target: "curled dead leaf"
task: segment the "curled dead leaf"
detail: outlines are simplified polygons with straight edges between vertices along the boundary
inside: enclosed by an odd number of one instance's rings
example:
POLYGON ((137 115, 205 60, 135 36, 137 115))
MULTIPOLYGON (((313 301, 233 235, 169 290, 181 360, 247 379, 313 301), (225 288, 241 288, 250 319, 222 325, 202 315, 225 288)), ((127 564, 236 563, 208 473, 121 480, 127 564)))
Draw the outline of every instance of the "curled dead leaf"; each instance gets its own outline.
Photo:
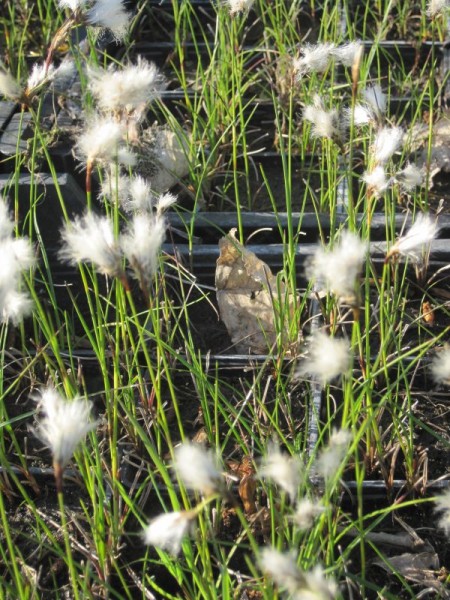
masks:
POLYGON ((289 345, 289 324, 294 314, 295 300, 293 296, 289 296, 285 285, 273 275, 268 265, 240 243, 235 236, 236 229, 232 229, 227 236, 223 237, 219 242, 220 255, 217 261, 216 278, 217 299, 221 318, 224 322, 238 352, 244 353, 265 354, 276 344, 279 334, 284 345, 289 345))
POLYGON ((434 309, 432 305, 429 301, 424 301, 422 304, 421 308, 421 312, 422 316, 424 322, 430 326, 433 326, 435 322, 435 316, 434 309))

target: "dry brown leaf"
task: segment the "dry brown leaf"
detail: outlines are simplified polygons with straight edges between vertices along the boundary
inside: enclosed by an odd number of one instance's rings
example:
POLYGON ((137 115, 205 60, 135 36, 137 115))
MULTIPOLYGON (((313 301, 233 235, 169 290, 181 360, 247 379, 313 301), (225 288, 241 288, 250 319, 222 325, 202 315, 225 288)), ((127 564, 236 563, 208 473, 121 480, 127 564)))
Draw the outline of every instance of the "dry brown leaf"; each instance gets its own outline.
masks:
MULTIPOLYGON (((272 273, 269 267, 252 252, 239 243, 235 236, 236 229, 232 229, 227 236, 223 237, 219 242, 220 255, 217 261, 216 274, 217 299, 221 318, 225 324, 237 351, 243 353, 266 354, 277 341, 277 323, 282 313, 278 307, 285 304, 286 288, 272 273)), ((283 342, 288 344, 288 318, 283 325, 283 342)), ((294 303, 292 297, 289 301, 289 313, 293 313, 294 303)))
POLYGON ((227 464, 231 471, 237 475, 240 479, 238 490, 239 495, 243 504, 245 513, 249 515, 256 513, 257 509, 255 498, 257 486, 255 478, 255 469, 252 458, 249 456, 244 456, 240 462, 236 461, 229 461, 227 464))
POLYGON ((239 484, 238 492, 244 508, 244 512, 249 515, 257 513, 257 508, 256 504, 255 499, 257 484, 255 479, 253 475, 244 475, 239 484))
POLYGON ((438 578, 439 564, 439 559, 437 553, 432 551, 414 554, 407 553, 387 558, 387 562, 380 559, 373 560, 373 563, 390 573, 394 570, 403 576, 408 581, 418 584, 422 587, 430 588, 439 593, 441 598, 449 598, 450 595, 438 578))
POLYGON ((424 301, 422 304, 421 309, 422 317, 425 323, 429 325, 429 326, 433 326, 435 323, 435 314, 433 305, 428 301, 424 301))

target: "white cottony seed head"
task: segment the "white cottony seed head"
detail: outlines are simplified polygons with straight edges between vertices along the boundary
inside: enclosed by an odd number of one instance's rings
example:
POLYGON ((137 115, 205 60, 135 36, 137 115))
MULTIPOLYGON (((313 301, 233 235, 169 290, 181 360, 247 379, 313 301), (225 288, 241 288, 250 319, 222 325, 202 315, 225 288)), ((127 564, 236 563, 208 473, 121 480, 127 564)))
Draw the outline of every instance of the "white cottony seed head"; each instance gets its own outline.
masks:
POLYGON ((429 0, 427 4, 427 8, 426 13, 429 17, 433 18, 444 12, 445 10, 450 8, 450 4, 449 0, 429 0))
POLYGON ((280 450, 277 445, 271 444, 268 449, 267 453, 262 460, 261 465, 258 471, 259 478, 266 478, 278 485, 288 494, 293 503, 298 493, 298 489, 304 474, 304 466, 299 457, 289 456, 280 452, 280 450))
POLYGON ((98 68, 92 68, 88 69, 89 86, 97 102, 98 107, 104 111, 125 111, 129 113, 158 98, 164 86, 163 79, 159 70, 154 63, 148 63, 143 57, 138 57, 137 65, 128 65, 122 69, 112 66, 105 70, 98 68))
POLYGON ((299 79, 306 74, 313 72, 322 73, 328 68, 332 54, 335 48, 335 44, 326 42, 313 45, 307 44, 301 49, 302 57, 293 60, 293 65, 294 71, 299 79))
POLYGON ((155 546, 167 551, 175 556, 180 552, 183 539, 189 534, 192 523, 193 517, 192 513, 184 511, 177 511, 161 515, 152 520, 144 530, 143 534, 145 544, 155 546))
POLYGON ((435 355, 432 361, 431 366, 431 370, 434 380, 438 383, 446 383, 450 382, 450 347, 446 346, 435 355))
POLYGON ((312 128, 311 132, 313 137, 335 138, 340 136, 338 111, 336 109, 326 110, 320 97, 317 94, 314 99, 314 104, 305 107, 303 114, 304 119, 312 123, 312 128))
POLYGON ((332 56, 336 59, 336 61, 343 65, 343 66, 350 67, 354 64, 355 60, 362 49, 362 45, 361 41, 357 40, 358 41, 352 41, 339 46, 334 47, 331 52, 332 56))
POLYGON ((345 109, 345 119, 349 126, 353 117, 354 126, 362 126, 367 125, 374 122, 375 119, 373 111, 369 105, 360 104, 356 104, 354 107, 353 113, 351 108, 345 109))
POLYGON ((22 89, 18 83, 13 77, 10 73, 4 70, 0 67, 0 96, 4 96, 4 97, 15 101, 19 100, 22 94, 22 89))
POLYGON ((39 400, 39 407, 45 415, 40 421, 36 434, 51 450, 54 462, 63 469, 70 460, 77 446, 85 437, 88 432, 94 428, 96 424, 90 421, 91 405, 81 398, 76 398, 70 401, 65 400, 52 387, 43 391, 39 400))
POLYGON ((27 294, 21 292, 9 287, 6 289, 0 286, 0 322, 11 322, 15 325, 17 325, 23 321, 24 317, 28 316, 32 312, 33 303, 27 294))
POLYGON ((301 530, 307 530, 311 529, 314 523, 315 519, 325 512, 326 508, 321 504, 319 499, 310 500, 309 498, 303 498, 298 501, 296 507, 292 520, 297 528, 301 530))
POLYGON ((307 268, 307 277, 314 279, 320 284, 325 284, 327 288, 341 300, 351 303, 355 302, 357 295, 355 292, 367 251, 367 244, 362 241, 356 234, 345 230, 341 235, 338 244, 332 249, 319 247, 315 253, 310 263, 307 268))
POLYGON ((338 592, 338 587, 334 580, 325 577, 323 569, 318 565, 311 571, 305 571, 301 570, 297 567, 295 555, 292 553, 283 553, 273 548, 266 547, 261 550, 259 560, 261 570, 269 576, 275 583, 279 587, 287 590, 293 600, 333 600, 336 596, 338 592))
POLYGON ((405 191, 410 191, 417 187, 421 186, 423 182, 423 175, 421 170, 415 165, 410 163, 403 170, 396 174, 395 179, 405 191))
POLYGON ((380 165, 375 167, 372 171, 364 173, 362 179, 367 185, 369 191, 377 197, 381 195, 388 190, 392 181, 391 179, 387 179, 384 167, 380 165))
POLYGON ((160 195, 157 201, 156 206, 157 212, 160 214, 164 213, 170 207, 177 202, 177 197, 170 193, 166 193, 160 195))
POLYGON ((134 215, 127 229, 120 237, 120 245, 124 255, 129 262, 135 274, 136 278, 148 285, 153 278, 157 270, 160 249, 165 237, 166 225, 165 219, 159 216, 144 213, 134 215))
POLYGON ((122 39, 126 34, 132 15, 125 10, 122 0, 95 0, 94 4, 86 13, 86 20, 88 24, 98 27, 110 30, 118 40, 122 39))
POLYGON ((32 302, 26 293, 20 291, 21 273, 35 265, 35 258, 32 246, 26 238, 11 238, 14 224, 10 217, 6 203, 0 201, 0 322, 5 323, 10 321, 15 325, 19 324, 25 316, 31 312, 32 302))
POLYGON ((408 258, 415 262, 421 262, 424 253, 428 250, 431 243, 437 236, 439 229, 436 219, 432 219, 428 214, 420 213, 416 218, 414 223, 405 235, 400 237, 387 253, 387 258, 398 255, 408 258))
POLYGON ((152 211, 154 198, 152 192, 150 184, 146 179, 138 175, 131 180, 129 192, 131 199, 129 204, 129 208, 137 211, 150 212, 152 211))
POLYGON ((363 93, 364 98, 374 111, 381 116, 385 114, 387 106, 387 100, 386 96, 383 92, 381 87, 379 84, 375 84, 366 88, 363 93))
POLYGON ((233 16, 236 14, 250 10, 250 9, 254 2, 254 0, 227 0, 228 5, 229 7, 230 15, 233 16))
POLYGON ((114 235, 112 221, 106 217, 99 216, 90 212, 72 222, 65 224, 62 233, 63 245, 59 252, 60 258, 72 264, 86 262, 93 263, 98 272, 106 275, 117 276, 122 272, 120 249, 114 235))
POLYGON ((51 65, 47 68, 45 64, 35 64, 27 80, 27 90, 32 90, 37 88, 46 83, 48 83, 53 80, 55 70, 53 65, 51 65))
POLYGON ((331 435, 327 446, 318 457, 316 465, 317 471, 326 479, 334 477, 342 465, 347 453, 348 447, 352 439, 351 433, 346 430, 340 429, 342 430, 334 430, 331 435))
POLYGON ((312 570, 303 572, 305 583, 303 590, 301 590, 294 595, 294 600, 334 600, 338 593, 338 586, 333 579, 325 577, 324 571, 320 565, 316 565, 312 570))
POLYGON ((302 573, 297 566, 295 554, 291 552, 289 553, 283 553, 271 547, 266 547, 261 550, 259 558, 259 564, 262 571, 266 574, 280 587, 284 588, 291 594, 295 594, 295 592, 301 588, 303 581, 302 573))
POLYGON ((198 444, 186 442, 175 448, 175 454, 174 467, 177 474, 187 488, 208 495, 219 491, 223 488, 224 480, 219 468, 217 457, 198 444))
POLYGON ((77 10, 81 10, 85 5, 86 4, 86 0, 58 0, 58 4, 59 8, 63 9, 66 8, 70 9, 72 12, 76 12, 77 10))
POLYGON ((297 377, 303 378, 309 376, 323 385, 346 372, 350 366, 350 347, 348 342, 344 339, 333 338, 322 332, 316 331, 308 340, 308 351, 307 355, 301 362, 297 371, 297 377))
POLYGON ((96 118, 86 123, 84 132, 79 137, 75 149, 77 156, 86 162, 90 162, 99 161, 109 163, 114 163, 118 156, 119 146, 123 141, 124 131, 123 125, 109 118, 96 118))
POLYGON ((11 219, 9 209, 6 202, 0 200, 0 241, 7 239, 11 234, 14 228, 14 223, 11 219))
POLYGON ((383 127, 377 134, 374 141, 372 149, 373 156, 376 163, 381 164, 386 163, 401 146, 403 139, 403 130, 399 127, 383 127))

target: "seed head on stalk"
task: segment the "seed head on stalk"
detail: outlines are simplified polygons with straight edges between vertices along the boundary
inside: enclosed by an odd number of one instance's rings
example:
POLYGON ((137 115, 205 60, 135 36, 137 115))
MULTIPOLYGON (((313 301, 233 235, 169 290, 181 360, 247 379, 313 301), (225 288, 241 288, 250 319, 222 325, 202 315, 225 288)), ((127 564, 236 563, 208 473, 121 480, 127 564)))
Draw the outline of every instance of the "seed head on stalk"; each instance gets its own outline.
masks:
POLYGON ((450 346, 446 345, 445 347, 438 352, 436 354, 433 358, 431 365, 431 370, 434 380, 438 383, 444 383, 448 384, 450 381, 450 346))
POLYGON ((366 183, 369 197, 373 195, 373 196, 378 197, 388 190, 392 182, 392 179, 387 179, 385 170, 383 166, 379 165, 370 171, 366 171, 362 177, 362 180, 366 183))
POLYGON ((270 547, 266 547, 261 550, 259 558, 259 563, 261 570, 273 580, 280 588, 284 588, 293 600, 333 600, 337 595, 338 591, 338 587, 336 583, 333 579, 325 577, 322 567, 318 564, 310 571, 301 570, 297 565, 297 561, 294 553, 290 552, 284 553, 270 547))
POLYGON ((432 219, 428 214, 420 213, 411 227, 406 234, 399 237, 395 243, 388 252, 385 259, 386 264, 391 259, 395 257, 401 257, 408 258, 415 263, 419 263, 423 261, 423 257, 428 254, 431 242, 435 239, 439 231, 439 228, 436 219, 432 219))
POLYGON ((166 226, 166 220, 162 216, 145 213, 134 215, 126 230, 120 237, 120 245, 124 255, 127 259, 134 273, 140 284, 141 289, 146 296, 149 301, 148 292, 150 283, 157 272, 158 264, 158 258, 161 246, 165 238, 166 226))
POLYGON ((383 119, 386 112, 387 106, 387 98, 379 84, 369 85, 364 91, 363 96, 365 100, 377 115, 380 121, 383 119))
POLYGON ((308 340, 307 352, 306 356, 302 360, 297 370, 297 377, 302 378, 309 376, 320 383, 323 386, 348 370, 350 366, 350 348, 348 340, 331 337, 320 331, 316 331, 308 340))
POLYGON ((434 18, 443 13, 445 10, 450 8, 450 4, 448 0, 429 0, 427 4, 426 14, 430 17, 434 18))
POLYGON ((185 442, 175 449, 175 454, 174 467, 177 474, 187 488, 201 493, 206 496, 222 492, 224 488, 224 479, 219 468, 219 463, 215 455, 198 444, 189 442, 185 442))
POLYGON ((50 449, 52 453, 55 478, 58 493, 62 492, 62 479, 64 470, 71 459, 77 446, 97 424, 90 420, 91 406, 84 399, 76 398, 71 401, 66 401, 53 387, 43 390, 39 399, 39 407, 45 415, 40 421, 35 433, 50 449))
POLYGON ((65 224, 62 231, 63 244, 59 252, 61 259, 73 265, 84 262, 91 262, 99 273, 113 277, 121 277, 123 273, 122 258, 119 245, 114 235, 112 220, 107 217, 100 216, 88 211, 83 217, 78 217, 72 222, 65 224))
POLYGON ((125 129, 123 124, 109 117, 106 118, 97 116, 86 121, 83 133, 79 137, 75 149, 76 156, 86 164, 86 192, 91 193, 91 179, 93 167, 97 163, 104 165, 115 165, 118 163, 127 166, 133 166, 136 161, 136 156, 127 149, 124 144, 125 129))
POLYGON ((288 495, 291 501, 294 502, 297 496, 300 483, 304 475, 304 466, 299 457, 292 457, 282 453, 276 444, 270 444, 267 453, 262 459, 258 474, 259 478, 266 478, 272 481, 281 487, 288 495))
POLYGON ((232 16, 236 15, 236 14, 244 12, 249 11, 255 0, 226 0, 229 8, 230 14, 232 16))
POLYGON ((323 281, 328 290, 336 296, 340 301, 349 303, 353 306, 358 306, 358 295, 357 290, 358 282, 367 251, 367 245, 355 234, 346 230, 341 233, 338 243, 332 249, 321 247, 317 249, 306 270, 307 277, 319 282, 323 281))
POLYGON ((164 513, 154 518, 144 529, 143 536, 145 544, 155 546, 167 551, 176 557, 180 552, 183 539, 188 535, 192 527, 193 522, 196 516, 196 511, 174 511, 176 512, 164 513))

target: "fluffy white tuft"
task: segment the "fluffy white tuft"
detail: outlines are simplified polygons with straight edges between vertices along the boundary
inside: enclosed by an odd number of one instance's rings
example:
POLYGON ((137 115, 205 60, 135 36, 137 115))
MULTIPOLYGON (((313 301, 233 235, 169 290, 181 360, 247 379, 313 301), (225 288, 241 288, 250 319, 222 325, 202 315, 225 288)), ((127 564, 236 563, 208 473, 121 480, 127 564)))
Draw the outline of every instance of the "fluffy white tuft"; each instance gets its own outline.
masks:
POLYGON ((255 0, 227 0, 228 8, 229 6, 230 15, 233 16, 241 12, 249 11, 255 0))
POLYGON ((345 230, 341 235, 338 243, 332 250, 325 248, 319 247, 315 253, 307 269, 307 276, 316 280, 319 285, 324 285, 341 300, 354 303, 357 298, 355 291, 367 251, 367 244, 361 241, 359 237, 351 232, 345 230))
POLYGON ((64 399, 51 387, 42 392, 39 402, 39 407, 45 415, 40 421, 36 434, 51 450, 53 457, 54 463, 63 469, 70 460, 77 446, 85 437, 88 432, 94 428, 96 424, 90 421, 91 405, 82 399, 78 398, 68 401, 64 399))
POLYGON ((318 499, 311 500, 308 498, 303 498, 297 502, 296 509, 292 519, 296 527, 301 530, 309 530, 313 526, 315 519, 325 512, 326 508, 322 505, 318 499))
POLYGON ((294 71, 299 79, 306 74, 313 72, 322 73, 328 68, 331 58, 335 49, 335 44, 327 42, 313 45, 311 44, 307 44, 301 49, 302 57, 293 60, 293 65, 294 71))
POLYGON ((175 448, 175 454, 174 467, 177 474, 187 488, 201 493, 207 495, 221 490, 223 486, 223 478, 221 474, 216 456, 201 446, 194 443, 186 442, 175 448))
POLYGON ((158 216, 143 213, 134 215, 127 229, 120 237, 120 245, 124 255, 129 262, 137 278, 147 285, 153 278, 157 270, 158 264, 158 258, 161 246, 165 238, 166 224, 165 220, 158 216))
POLYGON ((305 584, 304 589, 295 594, 295 600, 332 600, 337 597, 338 591, 338 586, 333 579, 325 577, 324 571, 320 565, 316 565, 311 571, 306 571, 303 573, 305 580, 305 584))
POLYGON ((340 133, 339 128, 339 123, 338 112, 336 109, 326 110, 320 97, 317 94, 314 99, 314 104, 305 107, 303 114, 304 119, 312 123, 312 137, 334 138, 339 137, 340 133))
POLYGON ((55 69, 53 65, 48 66, 47 68, 45 64, 35 64, 27 80, 27 90, 34 90, 39 87, 46 83, 52 81, 55 73, 55 69))
POLYGON ((259 478, 266 478, 278 485, 288 494, 292 502, 294 501, 297 496, 299 486, 303 478, 304 472, 303 464, 299 457, 289 456, 280 452, 280 450, 277 445, 271 444, 268 449, 267 453, 262 460, 261 465, 258 471, 259 478))
POLYGON ((436 219, 432 219, 428 214, 420 213, 416 218, 414 223, 405 235, 400 237, 391 248, 388 253, 387 258, 400 255, 406 258, 410 258, 415 263, 421 262, 423 256, 427 251, 431 243, 437 236, 439 229, 436 219))
POLYGON ((96 0, 92 7, 86 13, 86 20, 88 24, 98 27, 110 30, 118 40, 122 39, 126 34, 132 15, 125 10, 122 0, 96 0))
POLYGON ((67 8, 71 10, 73 12, 77 12, 75 11, 80 10, 85 6, 86 0, 58 0, 58 4, 59 8, 63 9, 67 8))
POLYGON ((113 163, 118 157, 120 146, 123 142, 124 130, 123 125, 109 118, 96 118, 86 123, 84 132, 80 135, 75 148, 75 152, 79 158, 87 162, 92 162, 97 161, 109 163, 113 163))
POLYGON ((446 346, 446 347, 439 351, 434 357, 431 364, 431 370, 434 380, 438 383, 448 383, 450 380, 450 347, 446 346))
POLYGON ((0 67, 0 95, 12 100, 17 101, 19 100, 22 94, 22 89, 18 83, 9 72, 5 71, 0 67))
POLYGON ((325 479, 329 479, 335 476, 345 459, 349 445, 352 439, 351 433, 346 430, 342 429, 340 430, 334 430, 331 435, 327 446, 318 457, 316 465, 317 470, 325 479))
POLYGON ((185 511, 176 511, 158 516, 150 522, 144 530, 143 535, 145 544, 155 546, 167 551, 175 556, 180 552, 183 539, 189 534, 192 523, 192 514, 185 511))
POLYGON ((426 14, 430 17, 433 18, 444 12, 445 10, 450 8, 449 0, 429 0, 427 4, 426 14))
POLYGON ((279 586, 287 590, 289 593, 294 595, 301 587, 303 583, 302 573, 297 566, 295 554, 291 552, 287 553, 283 553, 271 547, 266 547, 261 550, 259 558, 259 564, 262 571, 266 574, 279 586))
POLYGON ((26 238, 12 238, 11 234, 13 230, 14 224, 9 215, 8 207, 4 202, 0 202, 0 322, 6 322, 10 321, 15 325, 19 324, 31 311, 32 303, 27 294, 20 291, 21 279, 21 272, 33 267, 35 263, 33 248, 26 238))
POLYGON ((64 225, 62 232, 63 245, 59 252, 60 258, 72 264, 87 262, 92 263, 99 273, 116 277, 122 273, 120 249, 114 235, 112 221, 106 217, 99 216, 88 211, 84 216, 64 225))
POLYGON ((354 63, 357 57, 362 50, 363 46, 361 41, 357 40, 356 41, 352 41, 339 46, 334 47, 331 52, 331 55, 341 64, 346 67, 351 67, 354 63))
POLYGON ((383 166, 379 165, 371 171, 366 171, 361 179, 367 184, 368 190, 377 197, 381 195, 389 189, 391 183, 391 179, 387 179, 385 170, 383 166))
POLYGON ((338 587, 334 580, 325 577, 323 569, 318 564, 312 571, 302 571, 297 567, 295 555, 291 552, 289 553, 283 553, 273 548, 266 547, 261 550, 259 558, 260 569, 267 574, 280 588, 286 589, 294 600, 333 600, 337 595, 338 591, 338 587))
POLYGON ((399 127, 383 127, 376 135, 372 148, 372 152, 376 163, 381 164, 385 164, 401 146, 403 139, 404 131, 399 127))
POLYGON ((355 126, 362 126, 367 125, 373 123, 375 119, 373 111, 369 105, 360 104, 356 104, 354 107, 353 113, 351 108, 346 108, 344 113, 346 122, 350 125, 352 118, 355 126))
POLYGON ((415 188, 421 186, 423 183, 423 175, 421 170, 415 165, 410 163, 403 170, 396 174, 395 179, 400 185, 403 189, 407 191, 411 191, 415 188))
POLYGON ((297 371, 297 376, 302 378, 309 376, 323 385, 346 372, 350 366, 350 347, 347 340, 331 337, 322 332, 318 331, 313 334, 308 340, 308 351, 307 355, 301 362, 297 371))
POLYGON ((387 100, 386 96, 383 92, 381 86, 377 83, 366 88, 363 93, 364 98, 376 113, 380 115, 384 115, 386 111, 387 107, 387 100))
POLYGON ((129 113, 158 98, 164 86, 164 82, 161 73, 154 63, 148 63, 144 58, 138 57, 137 64, 127 66, 120 70, 116 67, 112 66, 106 70, 98 68, 92 68, 88 69, 89 86, 97 102, 98 107, 104 111, 125 111, 129 113))

